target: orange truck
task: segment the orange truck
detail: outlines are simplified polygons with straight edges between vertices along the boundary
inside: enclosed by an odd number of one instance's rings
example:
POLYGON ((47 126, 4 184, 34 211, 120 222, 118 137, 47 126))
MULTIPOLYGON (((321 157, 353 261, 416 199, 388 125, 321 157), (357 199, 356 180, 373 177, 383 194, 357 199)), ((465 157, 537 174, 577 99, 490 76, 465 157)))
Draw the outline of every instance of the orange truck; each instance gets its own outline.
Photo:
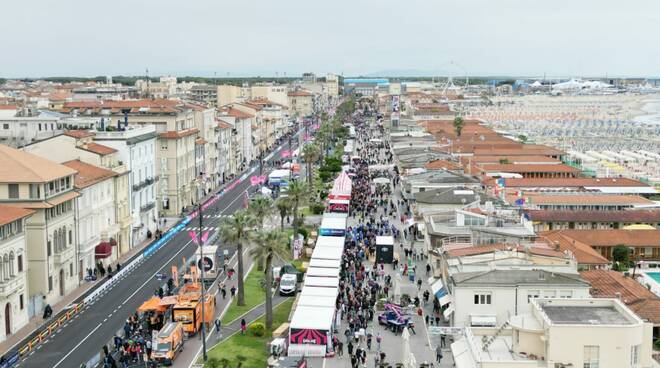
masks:
POLYGON ((201 328, 203 322, 207 323, 209 326, 213 320, 213 317, 215 313, 215 298, 207 293, 204 299, 204 322, 201 317, 202 304, 199 297, 201 293, 196 293, 188 291, 188 292, 180 296, 178 302, 172 307, 172 320, 179 323, 183 326, 183 330, 190 336, 196 334, 201 328))
POLYGON ((166 365, 171 365, 176 356, 183 350, 184 342, 184 330, 182 324, 177 322, 172 322, 167 324, 159 331, 154 340, 151 356, 152 359, 161 364, 166 365))

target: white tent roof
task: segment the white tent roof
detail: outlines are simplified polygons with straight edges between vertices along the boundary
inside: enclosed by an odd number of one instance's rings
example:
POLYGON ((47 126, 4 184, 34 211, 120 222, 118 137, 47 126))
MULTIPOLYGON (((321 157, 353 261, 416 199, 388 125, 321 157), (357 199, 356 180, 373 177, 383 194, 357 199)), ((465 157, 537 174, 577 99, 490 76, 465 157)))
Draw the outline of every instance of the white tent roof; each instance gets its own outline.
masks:
POLYGON ((307 286, 302 289, 301 296, 319 296, 336 298, 338 294, 338 288, 319 287, 311 286, 307 286))
POLYGON ((333 288, 337 288, 339 284, 339 278, 321 277, 307 276, 309 277, 305 277, 304 283, 303 287, 311 286, 322 287, 333 288))
POLYGON ((341 260, 342 255, 343 251, 343 247, 332 247, 316 246, 312 254, 312 259, 322 259, 337 260, 341 260))
POLYGON ((329 307, 334 308, 336 299, 335 297, 327 296, 320 296, 304 295, 306 296, 301 295, 298 300, 297 305, 297 309, 303 306, 314 307, 329 307))
POLYGON ((346 228, 346 217, 332 217, 326 216, 325 213, 321 223, 320 228, 331 229, 338 229, 345 230, 346 228))
POLYGON ((338 260, 314 259, 314 258, 309 261, 309 267, 334 268, 340 268, 341 266, 341 262, 342 261, 338 260))
POLYGON ((301 306, 297 307, 294 312, 290 325, 290 328, 305 329, 330 330, 332 328, 335 312, 334 304, 332 307, 323 307, 301 306))
POLYGON ((329 247, 344 248, 344 238, 342 237, 320 236, 319 235, 316 242, 316 246, 321 247, 329 247))
POLYGON ((311 267, 307 269, 306 273, 307 277, 332 277, 334 278, 339 277, 339 269, 335 268, 323 268, 311 267))

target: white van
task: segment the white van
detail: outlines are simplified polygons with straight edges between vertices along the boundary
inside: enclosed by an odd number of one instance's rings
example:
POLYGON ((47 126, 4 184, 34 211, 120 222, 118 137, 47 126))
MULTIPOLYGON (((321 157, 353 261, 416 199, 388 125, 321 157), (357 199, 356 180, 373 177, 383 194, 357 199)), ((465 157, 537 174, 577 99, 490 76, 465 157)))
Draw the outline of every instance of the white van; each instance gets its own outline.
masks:
POLYGON ((294 295, 297 291, 297 276, 294 274, 284 274, 281 278, 279 288, 279 292, 281 296, 290 295, 294 295))

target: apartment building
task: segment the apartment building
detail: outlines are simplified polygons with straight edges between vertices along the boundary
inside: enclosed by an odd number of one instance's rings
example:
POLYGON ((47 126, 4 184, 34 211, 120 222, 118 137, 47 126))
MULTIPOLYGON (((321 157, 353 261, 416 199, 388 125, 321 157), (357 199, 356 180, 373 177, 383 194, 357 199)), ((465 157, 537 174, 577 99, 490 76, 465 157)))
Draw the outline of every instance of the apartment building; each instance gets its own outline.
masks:
POLYGON ((17 148, 33 142, 45 139, 56 135, 62 132, 58 118, 35 116, 34 117, 18 116, 4 117, 0 116, 0 143, 17 148))
POLYGON ((28 312, 30 316, 40 313, 45 304, 54 304, 78 285, 75 270, 75 249, 77 244, 75 222, 75 198, 81 195, 74 190, 74 179, 76 171, 68 167, 29 153, 0 144, 0 204, 27 209, 34 211, 25 223, 28 276, 28 312))
POLYGON ((246 85, 242 86, 224 85, 218 86, 217 98, 217 106, 219 107, 235 103, 244 102, 251 99, 257 99, 268 100, 286 107, 288 102, 287 93, 287 88, 285 85, 263 84, 257 84, 250 86, 246 85))
POLYGON ((544 367, 551 368, 592 367, 605 368, 650 368, 654 366, 652 358, 651 324, 644 322, 622 303, 616 299, 533 299, 527 310, 509 320, 506 325, 499 329, 485 328, 468 328, 463 331, 463 336, 451 345, 452 354, 457 368, 502 368, 506 367, 533 368, 544 367))
POLYGON ((78 264, 77 270, 79 279, 84 279, 85 275, 94 270, 98 262, 107 265, 116 260, 120 252, 114 249, 117 245, 117 239, 119 231, 119 227, 116 221, 114 184, 113 179, 118 173, 77 160, 71 160, 62 164, 76 171, 74 186, 82 195, 76 199, 75 207, 77 228, 78 247, 76 257, 78 264))
POLYGON ((117 246, 116 253, 121 254, 126 253, 131 247, 131 225, 130 194, 130 171, 120 156, 117 149, 101 144, 94 140, 97 132, 85 130, 69 130, 63 134, 38 142, 33 143, 23 147, 24 151, 61 163, 77 160, 115 172, 118 175, 112 176, 113 186, 113 203, 115 207, 113 218, 119 227, 119 231, 113 239, 117 246))
POLYGON ((311 116, 314 111, 314 95, 308 91, 302 90, 296 90, 288 93, 288 105, 292 116, 303 117, 311 116))
POLYGON ((0 342, 4 340, 10 335, 27 324, 29 319, 27 304, 28 294, 27 265, 27 245, 25 231, 26 220, 36 211, 10 206, 0 205, 0 313, 4 316, 0 320, 0 342))
MULTIPOLYGON (((154 234, 158 226, 159 218, 158 214, 156 196, 158 192, 158 185, 159 179, 156 173, 156 153, 158 136, 154 125, 133 125, 118 131, 96 131, 93 140, 98 143, 117 150, 118 157, 130 173, 128 177, 128 185, 129 191, 128 196, 131 221, 131 230, 130 237, 132 246, 138 244, 148 238, 149 234, 154 234)), ((121 190, 117 188, 116 195, 121 196, 121 190)))
POLYGON ((616 230, 558 230, 541 233, 547 238, 554 241, 564 240, 573 244, 583 244, 590 247, 602 256, 611 261, 613 249, 619 245, 628 247, 632 249, 631 259, 638 261, 660 261, 660 230, 631 230, 620 229, 616 230))
POLYGON ((630 226, 639 225, 647 225, 660 230, 660 210, 640 210, 610 211, 588 211, 584 210, 580 211, 560 210, 529 210, 525 211, 526 216, 533 222, 535 231, 565 230, 572 229, 584 230, 591 229, 623 229, 630 226))
POLYGON ((69 114, 82 115, 98 119, 98 127, 102 130, 120 130, 124 127, 131 126, 154 125, 158 136, 158 143, 156 149, 156 176, 160 178, 157 196, 159 205, 159 211, 162 216, 178 216, 186 206, 194 204, 197 185, 197 176, 195 172, 195 142, 199 131, 196 126, 194 109, 179 100, 152 99, 138 100, 80 102, 71 102, 64 104, 62 111, 69 114))
POLYGON ((229 106, 223 106, 217 110, 217 116, 219 120, 228 124, 231 126, 231 135, 230 142, 231 152, 229 156, 229 170, 230 174, 237 174, 242 166, 259 157, 262 151, 260 151, 260 141, 258 137, 262 134, 257 129, 255 122, 255 115, 249 113, 229 106))
POLYGON ((217 166, 215 170, 218 176, 218 180, 223 184, 231 174, 231 161, 230 157, 233 153, 233 144, 232 139, 234 135, 233 132, 233 125, 219 119, 216 119, 216 136, 217 140, 216 142, 218 157, 217 166))
POLYGON ((195 201, 197 201, 212 190, 218 186, 220 182, 217 171, 218 161, 217 136, 215 114, 215 108, 208 108, 204 106, 196 104, 188 104, 194 112, 196 128, 199 130, 198 137, 195 142, 196 148, 195 160, 196 164, 196 172, 198 184, 197 188, 195 201))

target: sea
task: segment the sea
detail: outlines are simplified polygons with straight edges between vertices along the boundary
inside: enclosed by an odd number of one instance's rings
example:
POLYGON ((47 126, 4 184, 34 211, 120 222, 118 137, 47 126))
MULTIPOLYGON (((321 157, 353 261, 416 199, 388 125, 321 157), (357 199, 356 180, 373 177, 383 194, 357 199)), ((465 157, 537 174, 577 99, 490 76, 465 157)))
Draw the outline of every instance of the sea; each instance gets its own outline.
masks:
POLYGON ((660 99, 653 99, 651 100, 645 100, 645 105, 641 109, 648 114, 644 115, 641 115, 634 118, 633 120, 638 122, 654 124, 660 124, 660 99))

